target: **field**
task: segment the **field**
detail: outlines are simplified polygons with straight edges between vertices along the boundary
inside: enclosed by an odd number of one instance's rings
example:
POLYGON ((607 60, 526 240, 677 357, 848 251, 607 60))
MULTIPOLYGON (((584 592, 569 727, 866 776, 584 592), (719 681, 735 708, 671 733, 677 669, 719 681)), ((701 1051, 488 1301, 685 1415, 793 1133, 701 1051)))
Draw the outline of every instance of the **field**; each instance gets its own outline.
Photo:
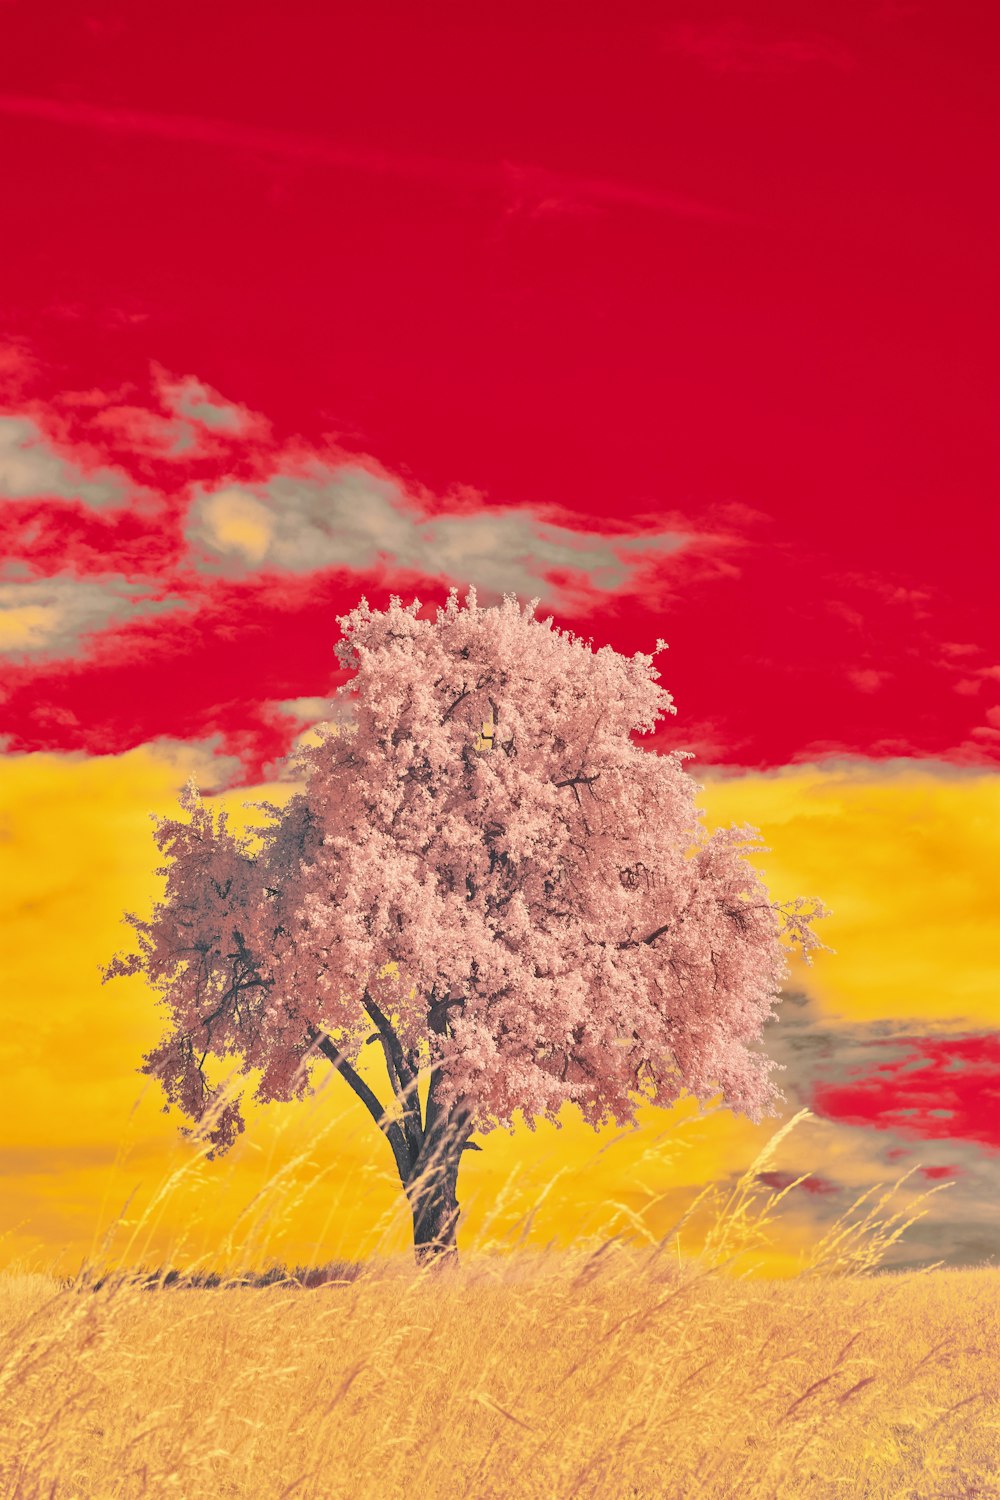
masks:
POLYGON ((135 1281, 73 1291, 38 1276, 7 1275, 0 1283, 3 1365, 0 1401, 0 1472, 3 1496, 118 1499, 128 1497, 375 1497, 405 1493, 428 1497, 635 1497, 917 1497, 1000 1496, 1000 1299, 993 1269, 767 1283, 635 1263, 624 1251, 593 1263, 537 1258, 511 1275, 483 1265, 435 1280, 398 1267, 310 1289, 294 1286, 144 1289, 135 1281))
POLYGON ((0 1277, 0 1495, 6 1500, 217 1500, 376 1500, 400 1493, 426 1500, 669 1500, 729 1496, 743 1500, 948 1500, 1000 1496, 1000 1272, 991 1268, 888 1273, 878 1260, 908 1225, 875 1217, 885 1198, 860 1222, 839 1221, 795 1278, 765 1281, 737 1269, 763 1235, 779 1193, 756 1213, 750 1171, 694 1257, 682 1259, 672 1236, 647 1248, 619 1238, 586 1252, 476 1253, 443 1274, 391 1259, 291 1275, 278 1268, 218 1281, 190 1269, 183 1275, 84 1266, 72 1281, 11 1269, 0 1277))

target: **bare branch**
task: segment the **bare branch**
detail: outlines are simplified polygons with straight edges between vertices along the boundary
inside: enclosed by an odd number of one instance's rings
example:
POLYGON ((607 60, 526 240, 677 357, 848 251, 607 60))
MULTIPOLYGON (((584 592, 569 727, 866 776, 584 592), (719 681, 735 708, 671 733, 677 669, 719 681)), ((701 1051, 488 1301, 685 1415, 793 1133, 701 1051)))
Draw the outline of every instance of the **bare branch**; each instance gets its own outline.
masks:
POLYGON ((307 1037, 311 1045, 316 1045, 344 1077, 348 1084, 368 1110, 378 1127, 387 1138, 394 1156, 401 1181, 405 1186, 413 1167, 409 1146, 399 1123, 391 1120, 373 1091, 354 1069, 346 1057, 329 1038, 310 1026, 307 1031, 307 1037))
POLYGON ((578 805, 582 805, 577 787, 582 784, 590 787, 593 782, 599 779, 600 773, 596 773, 589 777, 585 776, 580 772, 574 776, 558 782, 554 783, 556 787, 563 788, 561 787, 572 786, 578 805))
POLYGON ((377 1037, 381 1040, 386 1060, 387 1072, 395 1095, 403 1106, 404 1117, 403 1130, 413 1155, 420 1151, 421 1139, 419 1112, 418 1076, 410 1069, 397 1033, 377 1003, 366 988, 362 1002, 366 1011, 378 1028, 377 1037))
MULTIPOLYGON (((638 940, 632 935, 616 945, 619 950, 625 950, 637 947, 641 945, 651 945, 657 938, 670 930, 671 923, 664 923, 648 935, 638 940)), ((630 932, 635 930, 630 928, 630 932)), ((601 946, 605 946, 602 942, 601 946)))
POLYGON ((465 698, 469 696, 472 690, 471 688, 465 688, 455 699, 446 710, 442 718, 442 723, 448 719, 457 707, 465 698))
POLYGON ((447 1011, 451 1008, 465 1009, 465 998, 451 999, 435 1000, 430 1002, 428 1008, 428 1018, 432 1029, 441 1034, 447 1024, 447 1011))

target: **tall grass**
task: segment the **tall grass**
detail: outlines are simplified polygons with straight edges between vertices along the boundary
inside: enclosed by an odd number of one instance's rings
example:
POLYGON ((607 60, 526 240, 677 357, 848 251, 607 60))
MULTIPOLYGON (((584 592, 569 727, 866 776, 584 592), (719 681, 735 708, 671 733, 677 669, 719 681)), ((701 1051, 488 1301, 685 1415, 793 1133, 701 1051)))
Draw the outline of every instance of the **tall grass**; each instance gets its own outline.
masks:
MULTIPOLYGON (((602 1244, 536 1253, 486 1241, 444 1278, 397 1256, 321 1267, 250 1266, 251 1237, 226 1247, 226 1267, 124 1264, 104 1250, 67 1279, 13 1268, 0 1278, 0 1495, 21 1500, 217 1500, 363 1500, 405 1493, 426 1500, 568 1500, 572 1497, 648 1500, 733 1496, 743 1500, 812 1500, 819 1497, 923 1500, 1000 1495, 1000 1281, 991 1269, 880 1274, 880 1262, 937 1187, 911 1201, 909 1217, 884 1212, 905 1177, 864 1212, 865 1193, 805 1257, 799 1275, 779 1281, 754 1279, 754 1266, 787 1188, 764 1197, 756 1179, 801 1113, 780 1130, 715 1211, 697 1254, 677 1252, 689 1215, 658 1241, 640 1223, 602 1244)), ((131 1246, 164 1193, 132 1228, 131 1246)))

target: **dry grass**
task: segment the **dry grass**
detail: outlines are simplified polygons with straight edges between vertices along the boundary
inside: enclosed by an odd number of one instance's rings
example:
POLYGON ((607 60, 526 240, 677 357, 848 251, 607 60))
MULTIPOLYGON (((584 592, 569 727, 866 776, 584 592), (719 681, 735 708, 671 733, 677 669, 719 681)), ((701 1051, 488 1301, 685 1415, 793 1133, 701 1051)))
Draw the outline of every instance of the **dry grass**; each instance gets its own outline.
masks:
POLYGON ((133 1498, 363 1500, 406 1492, 428 1500, 684 1499, 697 1496, 779 1500, 932 1500, 1000 1496, 1000 1279, 992 1269, 877 1275, 879 1258, 911 1221, 877 1216, 890 1194, 861 1220, 845 1217, 795 1279, 770 1282, 732 1273, 763 1240, 780 1193, 759 1204, 751 1187, 761 1156, 723 1207, 699 1257, 681 1263, 673 1237, 644 1249, 617 1239, 590 1253, 478 1254, 442 1277, 397 1261, 329 1268, 324 1279, 210 1286, 143 1273, 101 1276, 86 1266, 72 1284, 12 1271, 0 1279, 0 1496, 27 1500, 129 1500, 133 1498))

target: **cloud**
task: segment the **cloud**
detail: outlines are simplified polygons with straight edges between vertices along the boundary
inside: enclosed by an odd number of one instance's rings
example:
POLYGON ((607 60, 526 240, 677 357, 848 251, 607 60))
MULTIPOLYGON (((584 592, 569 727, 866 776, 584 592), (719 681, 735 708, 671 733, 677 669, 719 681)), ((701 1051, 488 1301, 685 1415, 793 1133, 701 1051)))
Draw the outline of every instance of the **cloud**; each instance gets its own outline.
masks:
POLYGON ((652 185, 550 172, 535 165, 504 162, 479 163, 341 144, 320 136, 263 128, 221 120, 88 104, 13 94, 0 94, 0 113, 69 126, 242 151, 377 175, 426 182, 457 191, 510 192, 512 172, 542 184, 543 196, 562 205, 588 203, 601 206, 634 206, 677 217, 716 220, 740 220, 739 213, 652 185))
POLYGON ((893 1130, 919 1142, 924 1149, 930 1141, 947 1142, 949 1147, 965 1142, 984 1147, 1000 1159, 1000 1125, 994 1109, 1000 1080, 1000 1035, 995 1032, 957 1036, 881 1036, 871 1027, 863 1055, 835 1079, 821 1084, 815 1089, 814 1106, 829 1117, 882 1131, 893 1130))
MULTIPOLYGON (((984 697, 995 697, 1000 679, 1000 665, 988 658, 986 648, 970 642, 943 642, 939 648, 940 654, 934 664, 939 669, 952 674, 951 690, 961 697, 976 698, 982 693, 984 697), (976 657, 981 658, 981 665, 973 664, 976 657)), ((970 727, 964 739, 944 752, 953 763, 974 767, 995 764, 996 753, 1000 746, 1000 704, 988 703, 981 708, 981 722, 970 727)))
POLYGON ((995 664, 978 668, 972 668, 967 665, 963 668, 959 668, 950 662, 942 663, 946 669, 957 670, 963 670, 970 675, 959 678, 953 685, 953 691, 959 695, 968 696, 977 696, 981 690, 984 682, 1000 682, 1000 665, 995 664))
POLYGON ((854 65, 854 58, 848 47, 821 32, 775 33, 737 18, 717 20, 680 22, 665 28, 661 34, 662 45, 667 52, 694 60, 713 72, 743 74, 789 72, 813 64, 847 70, 854 65))
POLYGON ((809 990, 833 1024, 891 1022, 912 1034, 993 1029, 996 1017, 995 871, 1000 860, 1000 776, 913 761, 891 764, 847 760, 743 776, 720 775, 714 767, 697 773, 708 828, 744 821, 760 829, 772 852, 761 855, 760 866, 777 900, 815 894, 833 913, 818 926, 822 940, 838 951, 820 954, 807 974, 809 990))
POLYGON ((354 705, 344 700, 330 700, 315 695, 279 701, 275 706, 301 719, 317 722, 333 721, 335 717, 354 717, 354 705))
POLYGON ((58 453, 32 418, 20 415, 0 417, 0 499, 17 500, 33 498, 75 499, 96 507, 122 502, 126 496, 120 477, 106 469, 86 471, 58 453))
POLYGON ((96 390, 66 392, 60 399, 60 407, 85 429, 89 438, 133 461, 136 456, 185 462, 231 454, 236 444, 265 439, 270 429, 265 418, 230 400, 191 375, 177 379, 154 363, 150 389, 143 391, 131 384, 112 393, 96 390))
POLYGON ((398 485, 359 466, 346 464, 300 476, 277 474, 260 486, 229 485, 197 493, 187 515, 186 534, 202 569, 231 577, 271 566, 302 574, 336 566, 364 573, 380 565, 468 583, 499 597, 506 591, 542 595, 547 571, 565 570, 572 576, 555 589, 564 602, 578 578, 583 587, 614 592, 629 580, 629 556, 676 551, 691 539, 679 532, 664 532, 638 537, 610 537, 544 522, 530 510, 496 507, 476 513, 428 516, 417 511, 398 485))
POLYGON ((142 749, 158 766, 175 772, 177 787, 193 777, 204 795, 216 795, 219 790, 238 776, 243 767, 238 758, 223 752, 224 735, 220 732, 215 732, 198 739, 182 739, 167 735, 157 735, 143 742, 142 749))
POLYGON ((878 691, 884 681, 889 680, 892 674, 869 668, 862 669, 852 669, 847 672, 847 678, 858 691, 867 694, 873 694, 878 691))
POLYGON ((178 382, 161 381, 161 389, 167 402, 178 415, 188 421, 212 430, 240 434, 249 423, 249 414, 246 408, 237 406, 227 401, 205 384, 189 376, 178 382))
MULTIPOLYGON (((586 612, 636 581, 643 564, 695 544, 714 556, 725 536, 688 534, 675 519, 660 526, 639 520, 631 534, 614 535, 583 529, 559 510, 489 506, 481 494, 457 487, 443 498, 397 480, 369 457, 351 457, 327 442, 319 451, 295 445, 274 452, 268 420, 192 375, 175 376, 154 364, 149 387, 66 392, 52 412, 0 419, 0 485, 19 498, 62 500, 72 496, 93 505, 116 501, 121 519, 144 504, 152 529, 163 510, 162 475, 146 461, 178 460, 184 463, 186 563, 222 581, 252 580, 269 570, 309 577, 330 570, 381 576, 390 573, 476 585, 487 603, 510 591, 541 598, 547 606, 586 612), (87 472, 72 463, 68 455, 87 455, 87 472), (247 471, 260 480, 217 477, 247 471), (58 450, 44 432, 58 434, 58 450)), ((124 581, 138 572, 117 561, 85 577, 69 576, 74 560, 66 549, 56 554, 65 574, 43 581, 32 577, 29 554, 41 528, 68 537, 66 521, 42 515, 22 531, 24 564, 0 570, 0 652, 39 656, 73 653, 83 635, 118 625, 130 616, 181 604, 179 599, 163 603, 162 568, 152 565, 135 587, 124 581)))
POLYGON ((944 656, 948 658, 960 658, 979 653, 981 649, 978 645, 971 643, 944 642, 940 648, 944 656))
MULTIPOLYGON (((141 1087, 134 1068, 163 1031, 154 996, 138 978, 100 987, 97 965, 136 940, 119 919, 124 908, 146 915, 163 890, 148 812, 177 816, 177 793, 191 773, 207 795, 216 776, 211 745, 160 740, 122 755, 11 755, 0 758, 0 824, 18 858, 0 861, 0 899, 11 918, 0 966, 9 1019, 0 1043, 12 1132, 5 1144, 15 1171, 45 1170, 46 1153, 68 1152, 83 1143, 107 1154, 118 1142, 141 1087)), ((776 898, 814 889, 837 908, 853 893, 855 917, 836 940, 838 956, 821 955, 806 981, 789 990, 763 1047, 789 1070, 777 1076, 789 1118, 823 1083, 843 1085, 856 1068, 891 1062, 897 1088, 923 1086, 896 1063, 912 1051, 914 1030, 943 1042, 948 984, 961 991, 978 970, 972 927, 934 963, 923 946, 905 1020, 868 1013, 867 996, 854 990, 876 960, 893 964, 906 944, 922 943, 922 915, 940 903, 938 839, 956 831, 979 845, 945 843, 949 873, 994 869, 990 841, 999 822, 982 791, 987 778, 893 776, 869 766, 865 772, 796 771, 707 784, 703 798, 714 822, 751 821, 776 830, 763 865, 776 898), (897 824, 913 840, 897 857, 892 881, 864 846, 884 844, 897 824), (865 786, 882 793, 882 815, 860 800, 865 786)), ((701 1113, 685 1100, 670 1113, 643 1107, 638 1131, 594 1133, 568 1108, 561 1129, 492 1133, 485 1149, 463 1166, 470 1239, 516 1168, 504 1230, 537 1203, 544 1187, 563 1174, 540 1208, 528 1246, 625 1226, 611 1222, 614 1201, 627 1202, 658 1234, 666 1234, 706 1183, 729 1186, 779 1128, 773 1119, 758 1127, 725 1111, 701 1113)), ((966 1139, 924 1139, 898 1119, 879 1128, 813 1116, 786 1138, 770 1167, 785 1180, 812 1172, 823 1190, 796 1189, 775 1210, 773 1262, 795 1254, 875 1183, 893 1184, 911 1166, 955 1170, 954 1184, 928 1200, 929 1216, 908 1229, 890 1259, 895 1266, 943 1259, 954 1265, 979 1263, 1000 1245, 1000 1156, 966 1139)), ((235 1213, 257 1188, 254 1163, 274 1145, 279 1164, 307 1146, 318 1114, 337 1129, 316 1158, 349 1181, 328 1253, 365 1254, 381 1211, 399 1203, 383 1159, 384 1143, 355 1097, 335 1080, 323 1100, 253 1111, 248 1135, 232 1159, 235 1213), (293 1148, 280 1132, 286 1128, 303 1142, 293 1148)), ((26 1216, 51 1252, 85 1253, 108 1186, 105 1174, 64 1157, 47 1195, 32 1181, 10 1211, 14 1221, 26 1216)), ((167 1163, 176 1143, 177 1115, 163 1116, 155 1086, 145 1094, 130 1130, 146 1157, 167 1163)), ((246 800, 286 801, 293 788, 265 784, 225 791, 217 800, 238 832, 263 822, 246 800)), ((225 1178, 214 1172, 191 1199, 166 1204, 164 1236, 211 1216, 225 1178)), ((290 1223, 306 1247, 326 1233, 327 1195, 296 1208, 290 1223)), ((940 1180, 916 1171, 886 1211, 891 1213, 940 1180)), ((309 718, 322 704, 289 699, 280 705, 309 718)), ((993 918, 985 899, 980 930, 992 941, 993 918)), ((369 1047, 363 1060, 375 1088, 377 1060, 369 1047)), ((985 995, 995 1016, 995 982, 985 995)))
POLYGON ((37 369, 37 363, 24 341, 17 338, 9 338, 0 343, 0 400, 9 405, 20 401, 37 369))
MULTIPOLYGON (((808 989, 785 989, 775 1020, 766 1027, 761 1050, 786 1069, 774 1077, 786 1097, 785 1118, 805 1107, 813 1114, 781 1147, 781 1167, 758 1175, 761 1188, 779 1190, 808 1172, 809 1177, 781 1202, 777 1227, 779 1244, 812 1243, 851 1207, 860 1194, 874 1188, 876 1197, 911 1173, 892 1198, 890 1212, 909 1209, 919 1194, 945 1180, 950 1186, 919 1206, 927 1212, 889 1253, 886 1263, 894 1268, 941 1259, 953 1266, 974 1264, 1000 1249, 1000 1208, 983 1210, 985 1204, 1000 1204, 1000 1151, 995 1150, 996 1128, 985 1105, 996 1072, 997 1034, 914 1036, 903 1021, 854 1021, 831 1016, 808 989), (856 1091, 873 1096, 854 1100, 856 1091), (928 1068, 914 1066, 926 1057, 928 1068)), ((728 1168, 721 1154, 710 1177, 721 1187, 731 1190, 742 1168, 728 1168)))
POLYGON ((501 170, 507 198, 505 214, 530 219, 589 216, 606 207, 623 206, 665 212, 677 217, 726 222, 746 222, 747 215, 703 200, 657 187, 608 178, 586 177, 553 172, 537 165, 502 161, 501 170))
POLYGON ((111 1142, 94 1143, 62 1143, 55 1147, 47 1145, 23 1145, 0 1148, 0 1175, 6 1184, 14 1177, 38 1177, 56 1179, 82 1167, 103 1167, 114 1161, 115 1147, 111 1142))
POLYGON ((65 572, 42 580, 11 577, 12 568, 6 569, 6 576, 0 575, 0 655, 66 657, 80 652, 82 637, 139 616, 183 607, 185 601, 178 598, 153 597, 154 584, 138 585, 119 575, 92 575, 81 578, 65 572))

